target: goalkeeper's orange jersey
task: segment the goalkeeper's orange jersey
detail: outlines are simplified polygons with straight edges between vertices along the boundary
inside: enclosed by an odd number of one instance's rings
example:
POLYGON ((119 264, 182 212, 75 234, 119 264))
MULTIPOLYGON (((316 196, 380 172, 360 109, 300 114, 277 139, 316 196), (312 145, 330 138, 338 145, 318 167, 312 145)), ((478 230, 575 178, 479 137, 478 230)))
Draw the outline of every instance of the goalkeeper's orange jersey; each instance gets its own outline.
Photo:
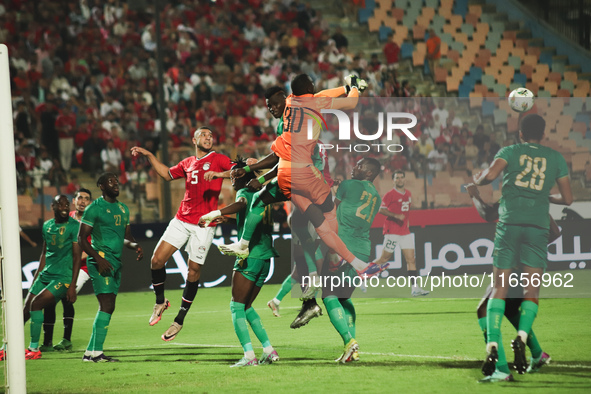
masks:
POLYGON ((338 88, 325 90, 315 94, 308 94, 299 96, 289 95, 286 100, 286 105, 283 116, 284 123, 283 132, 274 142, 271 148, 281 159, 295 163, 313 164, 312 158, 313 152, 325 123, 320 111, 324 109, 332 108, 334 98, 344 95, 345 90, 342 86, 338 88))

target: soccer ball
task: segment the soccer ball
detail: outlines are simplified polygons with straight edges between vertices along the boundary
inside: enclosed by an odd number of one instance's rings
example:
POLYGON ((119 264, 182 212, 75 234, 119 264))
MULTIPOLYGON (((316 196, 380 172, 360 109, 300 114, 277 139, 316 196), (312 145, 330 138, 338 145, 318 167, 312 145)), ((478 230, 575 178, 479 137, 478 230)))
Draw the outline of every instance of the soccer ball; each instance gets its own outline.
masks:
POLYGON ((517 88, 510 93, 508 100, 509 105, 514 111, 519 112, 524 112, 528 111, 533 107, 534 103, 534 95, 529 89, 525 88, 517 88))

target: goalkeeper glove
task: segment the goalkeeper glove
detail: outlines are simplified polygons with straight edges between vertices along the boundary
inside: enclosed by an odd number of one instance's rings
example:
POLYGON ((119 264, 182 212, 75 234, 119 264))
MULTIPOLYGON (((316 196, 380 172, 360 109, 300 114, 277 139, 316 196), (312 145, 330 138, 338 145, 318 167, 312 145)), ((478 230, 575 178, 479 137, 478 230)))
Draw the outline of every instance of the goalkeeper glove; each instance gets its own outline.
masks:
POLYGON ((363 92, 368 86, 367 82, 353 74, 350 75, 346 77, 345 78, 346 86, 345 86, 347 93, 348 94, 353 87, 357 88, 359 92, 363 92))

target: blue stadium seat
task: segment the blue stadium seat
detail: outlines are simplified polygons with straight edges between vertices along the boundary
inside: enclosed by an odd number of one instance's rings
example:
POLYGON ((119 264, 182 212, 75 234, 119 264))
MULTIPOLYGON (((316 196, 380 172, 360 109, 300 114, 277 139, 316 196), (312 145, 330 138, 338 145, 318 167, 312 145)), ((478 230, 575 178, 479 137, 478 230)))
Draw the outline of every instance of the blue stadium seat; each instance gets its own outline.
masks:
POLYGON ((591 130, 588 130, 585 135, 585 139, 590 139, 591 141, 591 130))
POLYGON ((453 7, 452 12, 455 14, 460 15, 464 18, 468 11, 468 0, 456 0, 453 7))
POLYGON ((401 58, 404 59, 408 59, 412 58, 412 55, 414 48, 412 43, 404 42, 401 47, 400 52, 401 58))
POLYGON ((369 18, 373 16, 373 10, 367 9, 359 9, 358 15, 358 19, 359 23, 367 23, 369 18))
POLYGON ((548 52, 543 52, 542 54, 541 52, 539 59, 539 63, 546 64, 551 67, 552 65, 552 54, 551 54, 548 52))
POLYGON ((472 66, 470 69, 469 75, 475 80, 473 81, 479 81, 479 83, 482 79, 482 76, 483 72, 481 68, 476 66, 472 66))
POLYGON ((584 123, 588 125, 590 124, 591 118, 588 114, 584 114, 582 113, 577 115, 576 114, 574 122, 580 122, 584 123))
POLYGON ((484 100, 482 103, 482 115, 485 116, 493 116, 494 114, 495 107, 495 103, 491 101, 487 100, 484 100))
POLYGON ((379 40, 381 41, 385 41, 388 39, 388 35, 391 33, 392 33, 392 29, 390 27, 383 25, 379 27, 379 40))
POLYGON ((513 78, 514 82, 518 84, 524 88, 527 82, 527 76, 524 74, 520 73, 516 73, 513 78))
POLYGON ((458 96, 461 97, 469 97, 470 93, 474 90, 475 81, 474 78, 469 75, 465 75, 462 80, 462 81, 459 86, 458 91, 458 96))
POLYGON ((375 8, 375 0, 365 0, 365 8, 373 11, 375 8))

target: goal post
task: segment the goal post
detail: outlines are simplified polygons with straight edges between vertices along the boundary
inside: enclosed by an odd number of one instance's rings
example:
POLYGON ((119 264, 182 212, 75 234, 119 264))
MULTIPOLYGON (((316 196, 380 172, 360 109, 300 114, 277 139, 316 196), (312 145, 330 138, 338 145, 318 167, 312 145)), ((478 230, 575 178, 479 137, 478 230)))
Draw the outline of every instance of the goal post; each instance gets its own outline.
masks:
POLYGON ((4 315, 5 336, 2 340, 6 346, 6 392, 12 394, 26 393, 26 375, 24 351, 25 347, 24 330, 22 307, 23 303, 18 209, 17 190, 13 127, 13 117, 11 97, 8 52, 7 45, 0 44, 0 191, 0 211, 2 238, 2 279, 3 285, 2 292, 4 315))

